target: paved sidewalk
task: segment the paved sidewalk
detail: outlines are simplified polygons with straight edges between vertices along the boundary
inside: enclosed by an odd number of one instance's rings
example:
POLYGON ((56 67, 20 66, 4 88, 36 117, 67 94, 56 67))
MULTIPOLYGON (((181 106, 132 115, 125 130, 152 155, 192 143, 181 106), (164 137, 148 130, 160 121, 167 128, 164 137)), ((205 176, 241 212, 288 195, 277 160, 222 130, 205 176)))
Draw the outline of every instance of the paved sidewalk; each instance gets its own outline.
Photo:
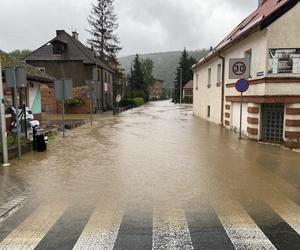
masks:
POLYGON ((10 176, 6 175, 0 175, 0 191, 1 189, 0 196, 0 222, 6 218, 9 214, 22 205, 22 201, 23 203, 29 195, 29 188, 28 188, 23 184, 11 178, 10 176))

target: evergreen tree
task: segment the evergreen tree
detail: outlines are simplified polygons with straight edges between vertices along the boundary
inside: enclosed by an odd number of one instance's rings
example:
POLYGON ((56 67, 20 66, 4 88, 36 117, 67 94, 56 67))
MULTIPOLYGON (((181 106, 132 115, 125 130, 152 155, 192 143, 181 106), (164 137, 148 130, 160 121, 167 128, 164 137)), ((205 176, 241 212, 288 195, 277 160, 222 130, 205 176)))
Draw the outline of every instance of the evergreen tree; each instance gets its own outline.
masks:
POLYGON ((189 81, 193 79, 193 75, 192 66, 197 62, 195 58, 189 56, 185 48, 184 49, 180 58, 179 64, 177 68, 175 82, 175 97, 174 97, 177 102, 179 102, 180 98, 180 89, 181 73, 182 71, 182 87, 189 81))
POLYGON ((145 84, 144 79, 144 74, 143 74, 141 62, 139 58, 139 55, 137 54, 134 60, 130 79, 131 81, 131 90, 138 91, 143 91, 145 95, 146 94, 144 91, 145 84))
POLYGON ((117 16, 114 9, 114 0, 97 0, 97 4, 92 4, 92 8, 91 13, 88 18, 88 21, 91 27, 90 30, 88 30, 92 37, 92 38, 88 40, 88 44, 94 48, 99 55, 103 58, 108 58, 111 54, 115 54, 121 49, 119 46, 119 38, 115 34, 115 32, 118 27, 117 16))
POLYGON ((155 83, 155 80, 152 73, 153 73, 153 71, 154 65, 152 60, 148 58, 141 61, 141 66, 144 77, 144 84, 145 84, 143 88, 148 98, 149 92, 149 87, 155 83))

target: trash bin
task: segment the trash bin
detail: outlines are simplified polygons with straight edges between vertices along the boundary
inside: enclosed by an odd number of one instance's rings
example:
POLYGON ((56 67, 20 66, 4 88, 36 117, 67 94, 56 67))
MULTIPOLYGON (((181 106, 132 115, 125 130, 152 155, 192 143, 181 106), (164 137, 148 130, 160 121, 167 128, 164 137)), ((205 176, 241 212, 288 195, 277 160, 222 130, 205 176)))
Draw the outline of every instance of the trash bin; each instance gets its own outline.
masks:
POLYGON ((47 147, 44 134, 42 129, 38 129, 36 126, 34 129, 33 127, 33 143, 34 151, 41 152, 43 152, 47 150, 47 147))

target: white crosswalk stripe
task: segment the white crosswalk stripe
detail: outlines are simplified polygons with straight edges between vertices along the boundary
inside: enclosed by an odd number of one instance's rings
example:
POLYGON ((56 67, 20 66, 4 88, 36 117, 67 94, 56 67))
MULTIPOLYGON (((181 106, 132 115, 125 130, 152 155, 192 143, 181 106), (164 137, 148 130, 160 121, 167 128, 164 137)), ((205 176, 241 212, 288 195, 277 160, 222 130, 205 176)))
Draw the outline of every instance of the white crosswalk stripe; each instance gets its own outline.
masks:
POLYGON ((22 223, 10 234, 0 243, 0 249, 5 250, 7 249, 12 250, 23 249, 30 250, 35 248, 41 240, 55 223, 65 210, 65 205, 57 205, 53 206, 49 205, 50 206, 44 206, 40 207, 36 210, 22 223))
POLYGON ((222 224, 229 237, 236 249, 276 249, 273 245, 256 224, 244 209, 238 202, 231 200, 227 199, 225 202, 220 200, 212 202, 214 208, 216 212, 218 217, 222 224))
POLYGON ((180 209, 154 209, 153 216, 153 250, 166 250, 170 249, 174 250, 178 249, 185 250, 189 250, 193 249, 190 233, 188 227, 185 216, 184 210, 180 209))
POLYGON ((295 202, 285 197, 281 196, 276 198, 266 198, 265 200, 272 209, 284 220, 300 235, 300 208, 295 202))
POLYGON ((100 208, 96 208, 82 233, 73 249, 76 250, 83 250, 81 249, 94 250, 99 249, 112 250, 114 246, 118 233, 122 218, 123 213, 119 210, 104 210, 100 208))

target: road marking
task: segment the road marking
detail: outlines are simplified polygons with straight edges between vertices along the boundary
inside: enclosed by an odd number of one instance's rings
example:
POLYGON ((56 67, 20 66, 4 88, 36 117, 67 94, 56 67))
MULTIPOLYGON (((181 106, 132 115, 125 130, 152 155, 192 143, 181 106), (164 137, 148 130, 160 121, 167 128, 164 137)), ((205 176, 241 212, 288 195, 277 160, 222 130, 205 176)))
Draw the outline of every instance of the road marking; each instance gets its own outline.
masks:
POLYGON ((153 249, 156 250, 169 250, 167 249, 174 250, 178 249, 193 250, 192 242, 185 215, 184 210, 180 209, 154 209, 153 216, 153 249))
POLYGON ((51 206, 42 206, 37 209, 26 219, 11 233, 0 243, 0 249, 4 250, 5 249, 24 249, 29 250, 34 249, 46 234, 59 218, 65 210, 65 206, 61 205, 51 206))
POLYGON ((123 214, 122 211, 116 210, 104 210, 100 208, 96 208, 90 218, 86 226, 73 249, 75 250, 88 249, 99 249, 112 250, 114 246, 117 237, 123 214))
POLYGON ((235 201, 229 199, 225 201, 216 201, 212 202, 215 210, 219 219, 232 242, 236 249, 276 249, 274 246, 264 234, 239 203, 235 201))
POLYGON ((295 202, 285 197, 281 196, 277 198, 279 199, 271 198, 266 198, 265 200, 272 209, 285 221, 300 235, 300 208, 295 202))

